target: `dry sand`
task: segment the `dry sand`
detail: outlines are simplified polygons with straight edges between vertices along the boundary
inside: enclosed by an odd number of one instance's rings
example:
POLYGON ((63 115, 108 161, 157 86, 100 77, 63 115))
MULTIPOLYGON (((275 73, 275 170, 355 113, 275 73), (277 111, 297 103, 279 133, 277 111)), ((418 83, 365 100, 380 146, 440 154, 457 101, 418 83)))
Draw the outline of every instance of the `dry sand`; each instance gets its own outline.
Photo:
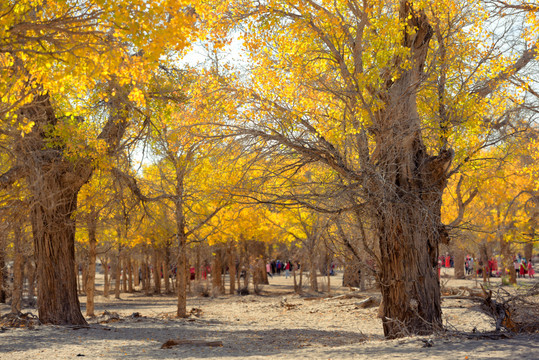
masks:
MULTIPOLYGON (((98 323, 103 317, 91 320, 88 328, 52 326, 38 326, 34 329, 0 329, 0 359, 12 360, 23 359, 216 359, 390 359, 539 359, 539 334, 520 335, 500 340, 479 340, 445 334, 429 337, 408 337, 397 340, 384 340, 381 322, 377 317, 377 308, 363 309, 356 305, 361 299, 324 299, 327 294, 316 300, 308 300, 292 293, 292 280, 281 276, 270 279, 270 284, 264 287, 263 295, 204 297, 189 297, 188 308, 200 308, 203 314, 185 319, 174 319, 176 300, 170 296, 144 296, 140 293, 122 295, 120 300, 98 296, 96 300, 96 313, 115 312, 120 315, 120 321, 98 323), (182 339, 212 341, 222 341, 223 347, 213 347, 194 345, 181 345, 161 350, 161 345, 169 339, 182 339), (432 347, 423 347, 428 339, 432 340, 432 347), (142 317, 130 317, 137 311, 142 317)), ((468 300, 451 299, 443 301, 444 322, 449 328, 464 331, 489 331, 494 329, 494 321, 482 312, 478 304, 468 300)), ((341 276, 332 277, 333 294, 349 293, 348 289, 336 286, 343 280, 341 276)), ((446 286, 476 286, 473 280, 444 280, 446 286)), ((0 311, 3 315, 9 310, 8 306, 0 303, 0 311)), ((529 285, 538 279, 520 281, 529 285)), ((86 298, 81 297, 83 306, 86 298)))

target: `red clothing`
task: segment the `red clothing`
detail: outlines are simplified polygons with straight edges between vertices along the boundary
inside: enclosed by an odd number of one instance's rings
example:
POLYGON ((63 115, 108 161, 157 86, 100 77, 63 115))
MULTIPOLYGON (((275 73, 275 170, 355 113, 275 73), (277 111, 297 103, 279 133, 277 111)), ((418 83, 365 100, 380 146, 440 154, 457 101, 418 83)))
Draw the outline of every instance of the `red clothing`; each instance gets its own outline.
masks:
POLYGON ((450 267, 450 258, 448 255, 445 259, 445 267, 448 268, 450 267))

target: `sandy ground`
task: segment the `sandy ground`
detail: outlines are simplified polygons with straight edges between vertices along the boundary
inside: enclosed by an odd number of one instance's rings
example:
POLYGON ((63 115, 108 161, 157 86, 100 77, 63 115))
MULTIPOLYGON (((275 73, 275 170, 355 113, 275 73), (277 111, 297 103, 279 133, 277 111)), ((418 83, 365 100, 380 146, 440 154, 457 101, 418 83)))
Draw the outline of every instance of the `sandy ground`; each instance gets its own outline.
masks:
MULTIPOLYGON (((176 299, 170 296, 144 296, 140 293, 122 295, 122 300, 97 296, 96 301, 96 313, 117 312, 121 320, 104 323, 97 322, 105 318, 89 319, 90 326, 86 328, 51 326, 38 326, 33 329, 0 329, 0 359, 71 359, 83 357, 89 359, 351 359, 539 359, 539 334, 520 335, 500 340, 479 340, 445 334, 429 337, 408 337, 397 340, 384 340, 381 320, 376 317, 377 308, 363 309, 356 305, 361 299, 325 299, 327 294, 316 300, 308 300, 292 293, 292 280, 281 276, 270 279, 270 285, 266 285, 262 295, 205 297, 189 297, 187 309, 198 308, 203 314, 185 319, 174 319, 176 299), (221 341, 224 346, 217 347, 181 345, 161 350, 161 345, 171 339, 221 341), (424 347, 424 340, 432 339, 432 347, 424 347), (137 311, 141 317, 131 317, 137 311)), ((449 328, 462 331, 489 331, 494 329, 493 320, 482 312, 478 304, 468 300, 443 300, 444 322, 449 328)), ((473 280, 443 280, 445 286, 476 286, 473 280)), ((333 294, 349 293, 348 289, 336 286, 343 279, 338 275, 332 278, 333 294)), ((529 285, 538 279, 518 280, 523 285, 529 285)), ((10 308, 0 303, 0 313, 5 314, 10 308)), ((84 308, 85 297, 80 297, 84 308)))

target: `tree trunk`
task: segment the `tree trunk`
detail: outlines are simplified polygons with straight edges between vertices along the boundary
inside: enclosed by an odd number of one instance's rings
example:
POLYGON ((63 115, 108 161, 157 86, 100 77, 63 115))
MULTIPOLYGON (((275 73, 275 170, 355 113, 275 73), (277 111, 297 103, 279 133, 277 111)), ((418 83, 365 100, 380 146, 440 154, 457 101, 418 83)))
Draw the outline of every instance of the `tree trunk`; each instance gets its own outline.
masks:
POLYGON ((327 288, 328 296, 331 296, 331 261, 329 261, 327 265, 327 288))
POLYGON ((303 285, 302 286, 303 278, 303 274, 304 266, 301 264, 300 265, 299 283, 298 285, 299 293, 302 293, 303 285))
POLYGON ((298 285, 297 280, 296 265, 294 264, 293 266, 292 273, 294 288, 294 292, 297 294, 301 294, 301 289, 298 285))
POLYGON ((229 278, 229 292, 230 296, 235 294, 235 289, 236 267, 236 253, 235 249, 234 244, 231 240, 228 245, 228 256, 229 278))
POLYGON ((310 287, 312 291, 318 292, 317 270, 317 268, 315 262, 314 254, 312 252, 309 257, 309 271, 310 287))
POLYGON ((71 215, 77 207, 76 199, 79 187, 61 180, 68 176, 61 174, 61 169, 51 170, 52 174, 42 174, 43 185, 33 191, 34 199, 31 215, 34 239, 35 257, 37 262, 38 282, 38 311, 40 321, 45 324, 58 324, 86 325, 86 322, 81 312, 77 291, 77 275, 75 271, 75 222, 71 215))
MULTIPOLYGON (((187 264, 187 239, 183 230, 181 234, 178 238, 179 248, 178 247, 177 286, 178 297, 177 310, 177 317, 183 318, 187 317, 187 277, 188 273, 187 264)), ((182 230, 184 229, 182 226, 182 230)))
POLYGON ((5 245, 4 234, 0 232, 0 303, 5 303, 6 301, 6 294, 5 287, 7 276, 6 272, 5 253, 5 245))
POLYGON ((97 240, 96 236, 98 215, 93 206, 92 206, 88 215, 87 220, 88 237, 89 241, 88 250, 88 274, 86 279, 85 288, 87 300, 86 303, 86 316, 91 317, 95 317, 95 307, 94 303, 95 289, 96 263, 97 253, 97 240))
POLYGON ((129 255, 127 253, 123 255, 122 264, 123 269, 122 274, 122 291, 123 293, 127 293, 127 281, 128 267, 127 263, 128 263, 127 259, 129 255))
POLYGON ((466 252, 463 250, 457 247, 453 253, 454 253, 454 275, 455 279, 464 279, 465 277, 465 272, 464 272, 466 252))
POLYGON ((116 299, 120 299, 121 281, 121 269, 122 249, 121 245, 118 245, 118 253, 116 259, 115 267, 114 269, 115 293, 115 297, 116 299))
POLYGON ((154 247, 153 250, 153 256, 152 258, 153 262, 153 266, 154 288, 154 293, 156 294, 160 294, 161 292, 161 274, 160 263, 159 258, 160 258, 158 249, 154 247))
POLYGON ((171 293, 170 282, 170 248, 169 244, 167 244, 164 250, 163 264, 164 280, 165 293, 169 294, 171 293))
POLYGON ((260 258, 258 262, 259 264, 259 268, 261 279, 260 283, 262 284, 269 285, 269 281, 268 276, 266 269, 266 264, 263 260, 263 258, 260 258))
POLYGON ((151 282, 151 278, 150 263, 149 259, 146 257, 144 258, 143 269, 143 280, 144 292, 146 296, 150 296, 151 282))
POLYGON ((139 286, 142 279, 142 270, 140 262, 136 260, 132 263, 132 267, 134 267, 134 286, 137 287, 139 286))
POLYGON ((221 274, 222 274, 222 263, 221 259, 222 255, 222 250, 219 248, 215 250, 215 255, 213 260, 212 269, 212 292, 213 296, 221 295, 223 286, 221 274))
MULTIPOLYGON (((127 261, 128 281, 128 287, 127 291, 130 293, 132 293, 134 292, 133 285, 133 263, 131 257, 131 251, 130 253, 127 257, 127 261)), ((137 277, 138 279, 138 274, 137 277)))
POLYGON ((502 273, 509 276, 509 284, 517 284, 516 272, 514 268, 513 260, 513 256, 510 249, 510 244, 508 241, 504 240, 503 236, 499 239, 501 258, 502 264, 500 264, 502 273))
POLYGON ((347 259, 347 260, 344 266, 343 281, 343 286, 350 287, 354 287, 359 288, 361 285, 361 271, 360 262, 355 258, 347 259))
POLYGON ((480 257, 483 280, 483 283, 487 283, 490 279, 489 274, 488 262, 489 258, 489 254, 486 240, 483 240, 481 244, 480 245, 480 257))
POLYGON ((11 313, 15 314, 19 313, 21 309, 23 286, 23 256, 21 247, 22 243, 22 233, 21 224, 17 221, 14 227, 14 251, 13 274, 13 284, 11 306, 11 313))
MULTIPOLYGON (((35 258, 37 264, 38 282, 38 310, 40 321, 45 324, 87 324, 81 312, 77 292, 77 279, 75 271, 75 222, 72 215, 77 208, 77 196, 80 189, 90 178, 93 171, 91 160, 87 159, 74 160, 64 158, 63 148, 59 145, 52 146, 47 143, 51 140, 56 141, 52 131, 58 122, 48 92, 34 97, 32 102, 21 107, 18 116, 34 121, 34 126, 29 134, 19 139, 19 143, 15 150, 19 163, 24 164, 29 192, 31 196, 30 215, 34 240, 35 258)), ((116 115, 110 119, 110 130, 120 127, 124 124, 116 115)), ((124 131, 116 131, 113 135, 121 135, 124 131)))
POLYGON ((411 2, 401 0, 399 14, 401 21, 406 24, 402 40, 403 47, 409 50, 407 67, 395 67, 399 74, 386 83, 386 88, 381 96, 385 103, 383 109, 378 112, 374 118, 376 148, 370 160, 377 173, 367 185, 367 193, 371 195, 371 219, 375 235, 378 239, 380 258, 380 280, 383 302, 383 327, 386 338, 402 337, 408 334, 429 334, 442 327, 440 287, 436 269, 439 242, 448 239, 447 232, 441 221, 442 193, 447 184, 447 173, 453 157, 453 151, 442 148, 437 156, 428 156, 422 137, 422 126, 417 107, 416 92, 423 79, 423 73, 432 34, 432 29, 424 12, 412 9, 411 2))

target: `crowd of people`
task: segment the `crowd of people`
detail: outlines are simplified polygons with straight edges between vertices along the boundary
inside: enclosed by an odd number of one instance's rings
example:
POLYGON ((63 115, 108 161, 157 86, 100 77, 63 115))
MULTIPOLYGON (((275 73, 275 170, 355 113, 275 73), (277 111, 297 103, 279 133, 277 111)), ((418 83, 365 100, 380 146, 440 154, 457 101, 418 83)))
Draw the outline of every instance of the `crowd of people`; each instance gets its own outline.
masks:
MULTIPOLYGON (((489 277, 499 277, 503 275, 503 270, 499 266, 499 259, 495 257, 489 259, 486 264, 481 260, 475 262, 473 257, 467 254, 465 261, 465 269, 466 275, 474 275, 472 274, 482 275, 485 270, 489 277)), ((513 265, 518 278, 525 278, 527 274, 529 278, 534 278, 535 271, 533 265, 532 259, 526 259, 520 254, 514 257, 513 265)), ((439 257, 439 268, 444 267, 449 268, 454 266, 453 256, 448 255, 439 257)))
POLYGON ((272 277, 276 275, 280 276, 283 272, 286 278, 290 277, 290 272, 295 269, 295 270, 299 270, 300 264, 298 263, 294 264, 289 260, 285 261, 277 260, 273 260, 266 263, 266 271, 268 276, 272 277))

